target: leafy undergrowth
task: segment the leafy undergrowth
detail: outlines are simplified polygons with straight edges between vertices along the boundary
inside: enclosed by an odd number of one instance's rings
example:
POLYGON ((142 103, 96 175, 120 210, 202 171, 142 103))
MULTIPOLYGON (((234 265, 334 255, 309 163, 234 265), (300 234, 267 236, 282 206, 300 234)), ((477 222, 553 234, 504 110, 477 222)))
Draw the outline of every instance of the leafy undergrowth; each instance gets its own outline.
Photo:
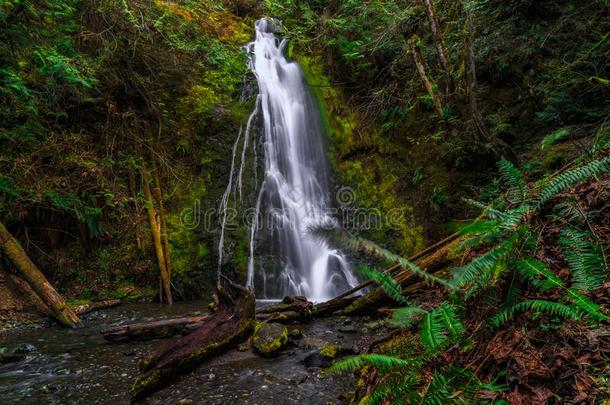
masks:
MULTIPOLYGON (((483 209, 483 215, 461 230, 467 237, 458 248, 463 258, 462 266, 437 274, 442 280, 426 277, 431 286, 408 296, 397 297, 396 284, 385 274, 376 272, 373 278, 397 302, 406 306, 391 311, 391 321, 399 331, 373 354, 352 357, 335 363, 330 372, 360 370, 362 378, 359 394, 362 403, 475 403, 482 402, 526 404, 561 400, 571 403, 596 403, 610 396, 608 360, 610 353, 610 282, 608 275, 610 236, 610 171, 609 135, 606 131, 592 149, 558 172, 536 181, 527 178, 518 167, 503 158, 498 165, 505 190, 486 203, 469 200, 470 204, 483 209)), ((423 270, 411 263, 407 265, 417 274, 423 270)), ((385 258, 396 262, 396 256, 388 252, 385 258)))

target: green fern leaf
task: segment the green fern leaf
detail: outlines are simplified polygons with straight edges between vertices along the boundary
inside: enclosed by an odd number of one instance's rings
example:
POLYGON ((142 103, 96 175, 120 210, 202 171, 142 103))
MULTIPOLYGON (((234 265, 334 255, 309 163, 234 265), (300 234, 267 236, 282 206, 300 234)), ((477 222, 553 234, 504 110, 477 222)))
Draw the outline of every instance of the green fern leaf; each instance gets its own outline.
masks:
POLYGON ((535 207, 536 210, 540 210, 544 204, 545 204, 558 193, 568 188, 598 175, 610 171, 610 155, 602 159, 593 161, 587 164, 565 172, 552 179, 548 185, 541 191, 538 197, 538 201, 535 207))
POLYGON ((602 285, 606 278, 607 274, 607 268, 603 251, 600 246, 591 242, 591 234, 569 227, 564 227, 561 231, 559 241, 564 255, 572 272, 573 282, 573 287, 577 289, 586 290, 594 289, 602 285))
POLYGON ((526 300, 513 305, 498 313, 490 319, 490 324, 496 328, 498 328, 512 318, 518 313, 530 310, 547 313, 551 315, 558 316, 564 318, 576 319, 576 320, 581 318, 580 311, 575 310, 569 306, 560 303, 542 300, 526 300))
POLYGON ((431 351, 435 351, 442 347, 443 343, 447 341, 448 337, 441 321, 435 312, 432 312, 425 315, 420 326, 420 334, 423 345, 431 351))
POLYGON ((512 197, 511 199, 516 200, 516 202, 521 202, 525 200, 529 193, 526 180, 521 172, 515 167, 513 163, 503 158, 498 163, 498 167, 502 181, 506 184, 512 197))
POLYGON ((418 307, 404 307, 400 308, 393 312, 391 321, 393 325, 401 327, 408 327, 413 325, 420 315, 428 313, 426 311, 418 307))
POLYGON ((355 371, 366 365, 370 365, 385 371, 399 367, 418 367, 422 362, 418 359, 412 359, 406 360, 391 356, 376 354, 367 354, 363 355, 348 357, 332 363, 334 364, 326 370, 325 374, 331 374, 341 372, 346 372, 355 371))
POLYGON ((400 286, 393 277, 384 273, 371 269, 365 266, 357 266, 357 271, 367 278, 373 281, 377 284, 381 286, 386 293, 394 300, 399 303, 406 304, 407 302, 406 298, 403 296, 402 291, 400 286))

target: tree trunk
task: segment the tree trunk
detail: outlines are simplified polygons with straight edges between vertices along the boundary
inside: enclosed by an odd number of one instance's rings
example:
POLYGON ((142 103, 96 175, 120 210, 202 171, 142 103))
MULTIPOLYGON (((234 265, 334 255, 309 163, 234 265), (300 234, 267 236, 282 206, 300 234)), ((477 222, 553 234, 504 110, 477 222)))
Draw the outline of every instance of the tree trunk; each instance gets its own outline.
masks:
POLYGON ((130 189, 132 197, 135 214, 136 228, 136 240, 138 249, 142 249, 141 231, 140 216, 140 208, 138 204, 136 196, 137 192, 136 185, 136 177, 133 169, 130 165, 129 170, 129 179, 130 189))
POLYGON ((146 373, 136 380, 131 390, 132 401, 137 401, 166 384, 174 377, 191 371, 206 360, 237 344, 248 337, 252 330, 255 313, 255 299, 252 291, 229 281, 217 286, 217 293, 219 300, 219 308, 217 312, 205 320, 198 329, 168 345, 146 356, 139 361, 139 367, 146 373))
POLYGON ((131 324, 117 326, 105 329, 100 332, 104 339, 113 342, 121 342, 135 340, 144 340, 169 337, 180 334, 186 334, 191 332, 201 326, 208 316, 194 316, 192 317, 186 317, 131 324))
POLYGON ((419 39, 415 34, 409 41, 412 56, 416 66, 419 75, 432 101, 435 110, 440 117, 443 117, 443 108, 441 99, 439 95, 435 89, 432 83, 427 76, 421 52, 417 43, 419 39))
POLYGON ((422 0, 425 7, 426 14, 428 19, 432 35, 439 57, 441 65, 451 80, 450 73, 450 64, 449 64, 443 39, 439 31, 438 24, 434 11, 432 0, 422 0))
POLYGON ((165 255, 161 239, 161 229, 157 217, 149 184, 149 178, 147 168, 145 162, 142 160, 141 169, 142 182, 146 200, 146 207, 148 214, 152 235, 159 266, 161 283, 162 287, 159 295, 162 303, 163 301, 163 297, 164 295, 169 305, 173 304, 173 299, 171 290, 170 277, 167 270, 165 255))
POLYGON ((156 164, 153 171, 154 182, 155 186, 154 188, 155 196, 157 200, 159 209, 159 217, 160 221, 161 237, 163 244, 165 257, 166 269, 168 276, 171 281, 172 270, 173 272, 173 267, 171 259, 171 252, 170 247, 168 230, 166 220, 166 215, 164 207, 163 198, 163 194, 158 173, 158 167, 156 164))
POLYGON ((53 287, 35 265, 29 258, 16 239, 12 236, 0 221, 0 248, 9 258, 23 277, 41 299, 49 308, 52 312, 55 318, 63 325, 74 328, 82 325, 80 319, 76 314, 67 304, 64 299, 53 287))

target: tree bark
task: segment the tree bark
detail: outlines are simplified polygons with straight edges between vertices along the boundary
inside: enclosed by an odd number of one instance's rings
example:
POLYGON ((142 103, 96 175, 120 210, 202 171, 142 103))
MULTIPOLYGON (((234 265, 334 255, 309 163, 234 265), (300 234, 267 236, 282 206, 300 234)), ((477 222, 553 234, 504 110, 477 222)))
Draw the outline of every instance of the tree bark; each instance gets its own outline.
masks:
POLYGON ((154 244, 159 266, 161 283, 162 287, 159 295, 162 303, 164 295, 169 305, 173 304, 173 299, 171 289, 171 284, 170 277, 167 270, 165 255, 161 239, 161 230, 160 225, 157 219, 157 214, 154 205, 149 183, 149 178, 146 163, 142 160, 141 169, 142 182, 146 200, 146 206, 154 244))
POLYGON ((448 59, 446 55, 446 49, 441 35, 438 27, 438 23, 434 12, 434 8, 431 0, 422 0, 425 7, 426 14, 428 19, 432 35, 439 57, 440 62, 447 75, 450 76, 450 65, 448 59))
POLYGON ((171 281, 172 270, 173 272, 173 267, 171 259, 171 253, 169 239, 169 235, 166 220, 166 215, 164 207, 163 198, 163 193, 161 188, 160 179, 158 173, 158 167, 156 164, 153 171, 154 183, 155 185, 154 190, 156 198, 158 203, 161 234, 161 238, 163 243, 165 257, 166 269, 168 275, 171 281))
POLYGON ((142 232, 141 233, 140 214, 140 208, 138 204, 136 196, 137 192, 136 185, 136 177, 133 169, 130 165, 129 170, 129 179, 130 189, 132 196, 133 204, 135 212, 136 230, 136 240, 138 249, 142 249, 142 242, 141 238, 142 232))
POLYGON ((248 337, 252 331, 255 312, 255 299, 252 291, 231 282, 223 282, 224 286, 218 285, 217 292, 219 299, 219 309, 215 314, 206 319, 198 329, 168 345, 146 356, 139 361, 139 367, 146 373, 136 380, 131 390, 132 402, 141 399, 171 381, 174 377, 191 371, 206 360, 237 344, 248 337))
POLYGON ((158 338, 165 338, 180 334, 186 334, 191 332, 201 326, 208 316, 194 316, 192 317, 186 317, 123 325, 121 325, 105 329, 100 332, 104 339, 113 342, 121 342, 135 340, 146 340, 158 338))
POLYGON ((8 231, 0 221, 0 248, 9 258, 23 277, 28 283, 40 298, 49 308, 52 312, 55 318, 63 325, 74 328, 82 325, 81 321, 74 311, 67 304, 64 299, 53 287, 30 259, 17 241, 8 231))
POLYGON ((443 117, 443 108, 441 99, 439 94, 436 92, 432 83, 429 79, 426 72, 421 52, 417 43, 419 39, 415 34, 409 41, 412 56, 416 66, 419 75, 422 82, 428 93, 431 98, 433 106, 435 110, 440 117, 443 117))

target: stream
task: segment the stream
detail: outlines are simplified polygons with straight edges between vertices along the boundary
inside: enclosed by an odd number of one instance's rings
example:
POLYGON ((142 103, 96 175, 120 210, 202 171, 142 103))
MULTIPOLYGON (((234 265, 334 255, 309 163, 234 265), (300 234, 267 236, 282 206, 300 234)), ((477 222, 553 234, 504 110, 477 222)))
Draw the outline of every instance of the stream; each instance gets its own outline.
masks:
MULTIPOLYGON (((64 404, 69 403, 88 404, 129 403, 129 387, 140 373, 136 365, 136 359, 168 340, 154 340, 142 342, 108 343, 100 335, 100 330, 113 325, 197 314, 208 304, 203 302, 176 303, 170 307, 147 303, 126 304, 119 307, 89 314, 84 317, 85 326, 80 329, 68 329, 57 326, 18 328, 0 334, 0 345, 9 351, 17 349, 27 353, 22 361, 0 365, 0 404, 64 404)), ((144 404, 321 404, 346 402, 344 395, 354 390, 355 377, 348 373, 324 377, 321 368, 305 366, 304 360, 316 351, 315 347, 325 342, 338 343, 350 351, 358 352, 366 339, 379 334, 375 324, 362 319, 335 316, 296 326, 303 332, 303 337, 275 358, 263 358, 251 352, 234 349, 203 364, 193 372, 182 377, 145 400, 144 404)))

